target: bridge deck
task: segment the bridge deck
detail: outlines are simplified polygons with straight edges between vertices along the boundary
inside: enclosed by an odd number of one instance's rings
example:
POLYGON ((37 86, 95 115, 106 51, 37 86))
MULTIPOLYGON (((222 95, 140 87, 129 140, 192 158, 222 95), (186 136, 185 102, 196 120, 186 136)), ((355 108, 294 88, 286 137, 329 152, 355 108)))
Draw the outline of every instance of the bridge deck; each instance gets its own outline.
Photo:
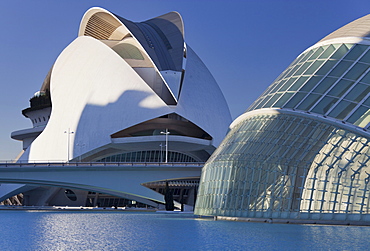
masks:
MULTIPOLYGON (((68 188, 74 188, 89 191, 93 191, 140 201, 137 197, 154 201, 163 202, 163 195, 159 194, 152 190, 143 186, 144 183, 163 181, 177 179, 185 179, 189 178, 200 177, 202 168, 205 163, 145 163, 97 162, 74 162, 64 163, 58 162, 38 163, 0 163, 0 183, 17 184, 37 186, 52 186, 68 188)), ((21 188, 14 194, 5 187, 0 185, 0 200, 7 198, 21 192, 21 188)))

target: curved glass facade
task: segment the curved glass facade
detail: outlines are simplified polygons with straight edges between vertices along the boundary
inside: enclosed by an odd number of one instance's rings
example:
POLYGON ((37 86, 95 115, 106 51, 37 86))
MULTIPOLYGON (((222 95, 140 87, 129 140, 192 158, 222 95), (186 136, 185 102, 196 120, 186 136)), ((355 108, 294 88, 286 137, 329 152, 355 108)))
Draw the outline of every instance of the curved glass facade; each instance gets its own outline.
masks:
POLYGON ((208 215, 256 218, 286 218, 320 220, 370 220, 370 215, 366 215, 370 210, 370 188, 368 184, 370 179, 370 172, 366 166, 370 157, 370 140, 354 132, 305 117, 288 114, 263 115, 251 116, 234 127, 204 167, 202 174, 195 213, 201 215, 208 215))
MULTIPOLYGON (((343 37, 337 37, 333 40, 324 39, 301 54, 232 125, 229 133, 204 166, 195 210, 195 214, 231 217, 260 218, 268 220, 302 221, 330 223, 355 224, 370 224, 370 134, 368 130, 370 126, 370 43, 365 39, 344 37, 347 31, 346 25, 340 33, 343 37)), ((359 29, 364 27, 363 23, 355 22, 359 29)), ((370 25, 370 14, 365 21, 370 25)))
POLYGON ((370 110, 370 98, 368 94, 370 90, 370 46, 359 44, 351 44, 343 43, 341 44, 332 44, 318 47, 308 50, 300 55, 247 110, 248 111, 264 108, 282 108, 293 109, 316 113, 352 123, 357 126, 368 128, 370 120, 366 117, 370 110))
MULTIPOLYGON (((152 150, 154 151, 146 151, 130 152, 119 154, 112 155, 107 157, 105 157, 99 160, 96 161, 98 162, 158 162, 164 162, 166 157, 165 156, 166 154, 164 150, 162 151, 152 150)), ((168 162, 203 162, 183 153, 171 151, 168 151, 168 162)))

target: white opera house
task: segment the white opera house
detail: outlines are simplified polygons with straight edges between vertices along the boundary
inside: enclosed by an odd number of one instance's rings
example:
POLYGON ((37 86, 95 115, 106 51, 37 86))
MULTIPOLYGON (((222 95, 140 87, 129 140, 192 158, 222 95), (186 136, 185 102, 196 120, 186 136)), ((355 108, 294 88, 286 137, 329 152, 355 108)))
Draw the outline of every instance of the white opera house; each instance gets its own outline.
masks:
MULTIPOLYGON (((140 163, 205 163, 227 133, 231 118, 225 98, 212 75, 190 46, 184 42, 184 23, 179 13, 173 12, 142 22, 131 22, 104 9, 95 7, 88 10, 82 18, 77 38, 64 49, 53 64, 40 89, 30 100, 30 107, 22 111, 23 115, 32 121, 32 128, 16 131, 11 134, 12 139, 23 141, 23 151, 17 162, 56 163, 95 163, 99 162, 140 163)), ((0 189, 0 199, 4 200, 18 194, 23 195, 23 205, 39 205, 120 206, 129 204, 134 200, 105 194, 68 187, 41 186, 36 184, 1 184, 0 189)), ((152 180, 142 185, 147 186, 147 191, 163 193, 165 180, 173 190, 174 199, 193 206, 200 172, 199 176, 174 179, 152 180)), ((145 204, 151 197, 136 196, 135 202, 145 204)))

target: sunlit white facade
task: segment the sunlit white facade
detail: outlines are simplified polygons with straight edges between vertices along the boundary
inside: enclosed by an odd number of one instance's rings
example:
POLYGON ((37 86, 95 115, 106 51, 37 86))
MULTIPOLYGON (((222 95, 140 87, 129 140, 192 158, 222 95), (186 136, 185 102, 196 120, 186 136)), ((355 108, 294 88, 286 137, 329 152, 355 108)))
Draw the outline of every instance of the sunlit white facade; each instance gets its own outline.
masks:
MULTIPOLYGON (((24 110, 23 114, 32 120, 33 128, 12 132, 12 138, 23 141, 24 152, 18 161, 27 162, 173 162, 205 162, 226 134, 231 118, 226 102, 216 82, 206 67, 191 48, 184 41, 184 25, 181 17, 176 11, 139 23, 132 22, 101 8, 91 8, 85 13, 80 24, 78 37, 62 51, 49 72, 40 90, 31 100, 31 107, 24 110)), ((35 204, 44 204, 52 199, 36 189, 30 190, 28 186, 20 186, 14 191, 28 193, 31 200, 36 197, 44 199, 35 204)), ((0 195, 2 199, 12 194, 9 191, 0 195)))
POLYGON ((232 123, 230 132, 208 161, 203 170, 197 204, 195 213, 202 215, 253 218, 288 221, 301 220, 328 222, 370 222, 370 166, 370 135, 369 131, 370 119, 370 14, 357 20, 337 30, 303 52, 293 62, 240 117, 232 123))

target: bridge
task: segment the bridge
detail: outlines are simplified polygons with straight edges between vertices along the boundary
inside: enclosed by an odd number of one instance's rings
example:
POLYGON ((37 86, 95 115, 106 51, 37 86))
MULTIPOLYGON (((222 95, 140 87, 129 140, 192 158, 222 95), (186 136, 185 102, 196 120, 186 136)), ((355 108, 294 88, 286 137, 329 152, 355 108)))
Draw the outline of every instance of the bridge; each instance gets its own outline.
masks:
MULTIPOLYGON (((38 186, 48 186, 78 189, 111 195, 137 201, 154 206, 158 205, 154 201, 164 203, 164 199, 162 195, 142 185, 143 183, 168 180, 182 178, 187 178, 200 177, 201 171, 204 163, 143 163, 91 162, 78 162, 72 163, 0 163, 0 184, 22 184, 38 186)), ((21 192, 21 188, 14 191, 2 191, 0 186, 0 201, 4 200, 21 192)))

